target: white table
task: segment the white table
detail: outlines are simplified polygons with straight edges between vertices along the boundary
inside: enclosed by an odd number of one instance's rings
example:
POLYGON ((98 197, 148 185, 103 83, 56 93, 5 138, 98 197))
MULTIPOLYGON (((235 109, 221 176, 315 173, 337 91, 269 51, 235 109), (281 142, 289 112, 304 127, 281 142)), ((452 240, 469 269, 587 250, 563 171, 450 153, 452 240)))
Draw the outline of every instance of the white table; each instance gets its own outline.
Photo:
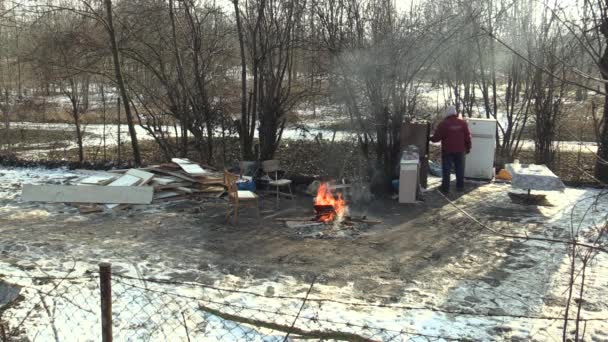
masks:
POLYGON ((531 190, 550 191, 565 191, 565 186, 558 176, 556 176, 546 165, 526 164, 518 164, 506 164, 505 167, 508 172, 512 175, 512 179, 511 183, 512 187, 527 190, 529 194, 531 190))

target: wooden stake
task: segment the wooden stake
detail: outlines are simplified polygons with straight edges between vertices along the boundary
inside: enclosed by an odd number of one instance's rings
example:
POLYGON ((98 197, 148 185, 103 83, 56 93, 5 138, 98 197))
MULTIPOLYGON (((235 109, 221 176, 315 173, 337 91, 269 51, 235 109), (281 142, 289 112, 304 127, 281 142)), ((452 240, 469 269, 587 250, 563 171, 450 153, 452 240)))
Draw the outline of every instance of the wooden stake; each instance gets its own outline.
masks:
POLYGON ((100 276, 101 312, 102 334, 102 342, 112 342, 112 304, 111 281, 111 264, 107 263, 99 263, 100 276))

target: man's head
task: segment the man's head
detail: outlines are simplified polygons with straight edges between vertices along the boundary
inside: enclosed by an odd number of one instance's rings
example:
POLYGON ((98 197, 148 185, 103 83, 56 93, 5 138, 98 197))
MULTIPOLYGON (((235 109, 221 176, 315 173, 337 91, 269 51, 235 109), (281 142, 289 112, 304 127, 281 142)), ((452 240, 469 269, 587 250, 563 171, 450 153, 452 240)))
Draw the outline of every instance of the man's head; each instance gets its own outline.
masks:
POLYGON ((455 107, 456 106, 449 106, 446 111, 445 116, 447 118, 451 116, 455 116, 457 115, 457 111, 455 107))

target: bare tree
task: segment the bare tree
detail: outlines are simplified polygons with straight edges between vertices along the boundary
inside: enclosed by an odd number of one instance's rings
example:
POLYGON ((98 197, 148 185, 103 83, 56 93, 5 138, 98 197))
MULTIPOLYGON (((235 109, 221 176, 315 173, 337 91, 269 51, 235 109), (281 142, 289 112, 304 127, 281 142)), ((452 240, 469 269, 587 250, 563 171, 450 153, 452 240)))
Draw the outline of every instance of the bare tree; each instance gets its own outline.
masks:
POLYGON ((258 55, 255 43, 257 39, 265 6, 265 0, 261 0, 257 7, 258 8, 257 15, 250 37, 253 43, 253 48, 250 52, 252 64, 253 83, 251 96, 248 94, 247 69, 248 65, 248 61, 245 44, 246 34, 246 29, 243 23, 243 16, 239 4, 239 0, 232 0, 234 7, 241 63, 241 116, 238 125, 238 129, 241 146, 241 153, 244 160, 253 160, 253 141, 257 117, 257 98, 258 78, 257 71, 259 62, 258 55))
POLYGON ((116 81, 123 103, 132 145, 133 155, 134 162, 136 166, 141 165, 142 162, 136 133, 134 123, 133 116, 131 110, 131 104, 127 92, 127 88, 124 80, 121 66, 120 55, 115 32, 112 9, 112 0, 104 0, 106 9, 106 20, 103 22, 109 36, 110 41, 116 81))
POLYGON ((129 73, 129 83, 136 101, 133 107, 137 112, 139 122, 157 141, 168 158, 179 152, 183 156, 187 155, 192 137, 201 158, 210 163, 213 159, 215 130, 220 125, 223 101, 218 101, 224 97, 231 83, 227 79, 226 74, 231 64, 221 62, 229 61, 228 44, 229 24, 222 9, 209 3, 200 9, 191 1, 178 2, 170 1, 168 3, 162 2, 137 4, 122 9, 131 18, 136 18, 134 28, 136 32, 130 42, 121 48, 125 57, 134 62, 137 67, 137 72, 129 73), (174 149, 166 128, 174 124, 177 134, 175 144, 180 148, 174 149), (147 9, 145 13, 141 13, 142 6, 147 9))
POLYGON ((253 156, 252 146, 256 123, 259 118, 260 159, 272 159, 281 140, 288 113, 306 93, 305 89, 296 87, 299 81, 296 72, 296 55, 301 43, 297 30, 306 10, 306 2, 297 1, 259 0, 247 3, 244 7, 240 7, 238 0, 234 0, 234 4, 241 57, 241 118, 239 122, 239 132, 243 157, 251 160, 253 156), (251 70, 252 80, 249 86, 247 78, 247 67, 251 70), (247 93, 248 86, 252 90, 247 93))
POLYGON ((458 31, 458 26, 448 30, 445 21, 449 16, 444 13, 427 20, 422 16, 423 10, 418 8, 399 14, 394 7, 392 1, 376 0, 363 5, 359 1, 347 0, 335 0, 316 3, 320 26, 322 30, 322 40, 332 57, 332 85, 339 100, 343 101, 348 109, 351 121, 358 131, 358 140, 363 154, 370 162, 370 174, 376 174, 377 191, 387 190, 396 172, 400 154, 400 128, 405 118, 416 116, 418 81, 434 60, 445 51, 440 48, 458 31))
POLYGON ((38 32, 35 37, 33 50, 28 54, 28 61, 41 73, 51 75, 53 82, 58 85, 61 93, 68 98, 70 105, 69 112, 74 124, 78 151, 78 159, 81 164, 84 160, 83 130, 81 123, 82 115, 86 113, 89 107, 90 74, 86 70, 94 72, 100 63, 101 57, 97 54, 99 43, 94 37, 98 33, 92 20, 88 18, 75 15, 69 12, 64 12, 59 15, 44 15, 40 17, 32 28, 38 32))

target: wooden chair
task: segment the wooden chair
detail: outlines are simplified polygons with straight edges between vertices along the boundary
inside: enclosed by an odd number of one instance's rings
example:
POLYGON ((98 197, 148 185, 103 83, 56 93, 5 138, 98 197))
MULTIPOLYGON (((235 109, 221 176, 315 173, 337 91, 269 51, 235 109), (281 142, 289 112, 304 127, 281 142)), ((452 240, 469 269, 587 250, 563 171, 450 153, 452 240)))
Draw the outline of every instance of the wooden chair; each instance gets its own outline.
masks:
POLYGON ((291 190, 291 185, 292 181, 288 179, 278 179, 279 164, 279 160, 267 160, 262 162, 262 169, 270 179, 269 181, 269 185, 276 188, 277 209, 279 207, 280 199, 280 195, 288 196, 289 198, 293 199, 293 194, 291 190), (284 193, 280 192, 280 187, 287 187, 290 193, 284 193), (274 172, 274 178, 270 175, 274 172))
MULTIPOLYGON (((258 220, 260 216, 258 197, 256 194, 250 191, 242 190, 238 190, 237 183, 239 176, 231 173, 225 170, 224 173, 224 184, 227 189, 229 204, 232 204, 234 208, 234 223, 238 223, 238 211, 240 206, 246 207, 249 206, 255 206, 258 220)), ((232 209, 229 205, 226 215, 227 222, 229 222, 232 209)))

